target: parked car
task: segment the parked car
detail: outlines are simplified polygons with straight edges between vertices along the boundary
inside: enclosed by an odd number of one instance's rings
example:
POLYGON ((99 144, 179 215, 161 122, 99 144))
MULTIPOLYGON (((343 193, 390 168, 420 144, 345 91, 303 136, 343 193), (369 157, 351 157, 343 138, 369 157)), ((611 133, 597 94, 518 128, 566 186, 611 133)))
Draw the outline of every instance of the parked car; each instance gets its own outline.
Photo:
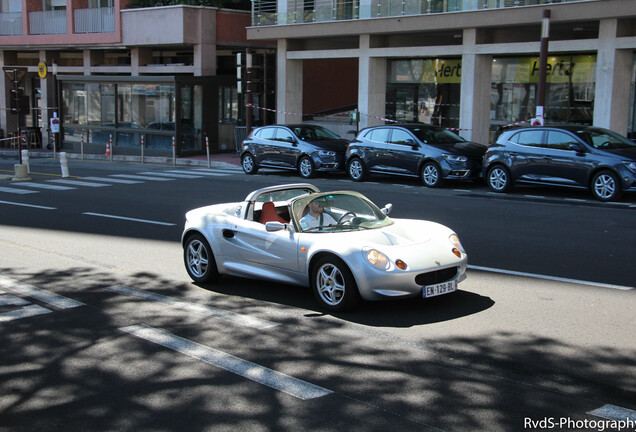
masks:
POLYGON ((427 187, 438 187, 444 179, 480 179, 482 159, 487 147, 484 145, 468 141, 445 128, 421 124, 411 124, 409 125, 385 125, 363 129, 350 144, 346 154, 347 172, 350 178, 356 181, 363 181, 369 173, 379 173, 419 177, 427 187))
POLYGON ((266 187, 251 192, 242 201, 206 206, 187 212, 182 239, 184 263, 189 276, 197 283, 209 283, 224 275, 261 279, 310 287, 322 308, 334 312, 353 308, 362 300, 377 300, 416 297, 427 298, 456 292, 459 283, 466 278, 467 256, 457 236, 450 228, 431 221, 408 219, 392 219, 387 216, 392 207, 389 203, 381 209, 361 194, 351 191, 321 192, 312 184, 302 183, 266 187))
POLYGON ((344 157, 348 141, 322 126, 305 124, 295 125, 275 125, 265 126, 254 129, 242 143, 241 158, 241 164, 245 173, 250 174, 256 173, 260 167, 265 167, 297 170, 299 175, 304 178, 312 178, 316 171, 340 171, 344 169, 344 157))
POLYGON ((484 157, 484 167, 485 179, 492 190, 496 192, 508 192, 515 183, 528 183, 553 185, 589 189, 596 198, 603 201, 610 201, 618 199, 623 191, 636 190, 636 143, 614 132, 603 128, 584 126, 562 126, 558 127, 526 127, 508 130, 501 134, 494 145, 490 147, 484 157))

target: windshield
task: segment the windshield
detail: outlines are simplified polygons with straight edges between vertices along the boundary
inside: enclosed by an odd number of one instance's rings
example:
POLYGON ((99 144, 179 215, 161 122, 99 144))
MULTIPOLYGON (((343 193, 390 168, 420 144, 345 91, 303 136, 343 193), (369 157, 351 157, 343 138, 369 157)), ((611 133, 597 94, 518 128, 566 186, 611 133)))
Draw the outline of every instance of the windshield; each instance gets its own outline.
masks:
POLYGON ((304 125, 300 126, 294 127, 292 129, 295 135, 299 138, 303 140, 309 140, 314 141, 327 140, 342 139, 342 138, 329 130, 323 127, 314 125, 304 125))
POLYGON ((440 127, 426 127, 424 128, 409 128, 410 131, 420 140, 424 143, 435 144, 453 144, 466 141, 461 137, 452 132, 447 129, 440 127))
POLYGON ((301 197, 292 203, 292 209, 294 220, 299 231, 320 233, 329 232, 354 231, 380 228, 393 223, 380 209, 362 195, 356 192, 337 192, 333 193, 313 194, 311 196, 301 197))
POLYGON ((599 128, 585 128, 587 129, 575 130, 573 132, 586 143, 597 149, 607 150, 629 148, 635 148, 636 144, 628 139, 612 131, 599 128))

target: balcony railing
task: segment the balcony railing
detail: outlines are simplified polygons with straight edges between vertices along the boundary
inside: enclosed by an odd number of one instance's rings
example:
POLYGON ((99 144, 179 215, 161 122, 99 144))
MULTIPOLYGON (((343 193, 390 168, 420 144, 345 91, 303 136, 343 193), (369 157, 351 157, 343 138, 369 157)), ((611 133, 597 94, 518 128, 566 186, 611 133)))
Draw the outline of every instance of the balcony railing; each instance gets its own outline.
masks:
POLYGON ((33 35, 62 34, 67 33, 67 25, 66 10, 55 10, 53 11, 37 11, 29 12, 29 33, 33 35))
POLYGON ((0 13, 0 36, 7 36, 22 35, 22 12, 10 12, 8 13, 0 13))
POLYGON ((346 20, 441 13, 487 9, 510 8, 534 5, 588 1, 601 1, 599 0, 287 0, 287 11, 278 13, 276 0, 252 0, 252 25, 257 26, 346 20))
POLYGON ((114 7, 105 7, 103 8, 75 9, 74 12, 75 26, 74 33, 106 33, 115 31, 115 22, 114 7))

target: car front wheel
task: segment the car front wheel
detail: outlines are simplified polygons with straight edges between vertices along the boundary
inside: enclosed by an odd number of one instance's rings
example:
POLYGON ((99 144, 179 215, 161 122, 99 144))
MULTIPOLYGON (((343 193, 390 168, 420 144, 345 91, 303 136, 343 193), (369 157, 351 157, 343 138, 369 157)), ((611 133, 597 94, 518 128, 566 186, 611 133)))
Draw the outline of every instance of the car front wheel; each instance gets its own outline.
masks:
POLYGON ((511 180, 509 171, 502 165, 495 165, 489 169, 487 177, 487 182, 489 186, 493 191, 498 192, 509 192, 511 185, 511 180))
POLYGON ((423 167, 421 173, 421 179, 425 186, 432 188, 439 187, 442 181, 442 177, 441 170, 438 165, 432 162, 427 162, 423 167))
POLYGON ((198 283, 204 283, 211 282, 218 279, 219 275, 218 271, 212 250, 207 240, 199 233, 190 235, 184 245, 184 262, 187 271, 192 280, 198 283))
POLYGON ((254 174, 258 171, 258 167, 254 158, 250 153, 246 153, 242 158, 241 163, 243 169, 246 174, 254 174))
POLYGON ((618 199, 621 193, 620 182, 617 176, 611 171, 606 170, 598 173, 593 177, 591 185, 591 191, 594 197, 602 201, 612 201, 618 199))
POLYGON ((300 176, 304 178, 312 178, 315 172, 314 165, 313 161, 307 156, 303 156, 300 160, 298 166, 298 171, 300 176))
POLYGON ((366 172, 363 161, 356 157, 349 162, 347 171, 350 178, 355 181, 363 181, 366 176, 366 172))
POLYGON ((331 256, 326 256, 319 259, 313 267, 311 277, 311 285, 314 295, 322 307, 331 312, 340 312, 350 310, 359 304, 361 300, 355 281, 351 272, 345 263, 337 257, 331 256))

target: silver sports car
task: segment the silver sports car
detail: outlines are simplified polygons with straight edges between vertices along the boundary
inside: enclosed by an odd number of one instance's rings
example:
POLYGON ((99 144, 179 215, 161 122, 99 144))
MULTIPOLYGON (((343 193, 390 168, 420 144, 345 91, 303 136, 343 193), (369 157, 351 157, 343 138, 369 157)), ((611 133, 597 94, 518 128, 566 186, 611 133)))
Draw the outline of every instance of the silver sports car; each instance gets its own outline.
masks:
POLYGON ((200 207, 187 212, 182 241, 186 271, 195 282, 204 283, 213 281, 223 274, 309 286, 322 307, 332 312, 352 309, 362 300, 415 297, 432 297, 456 291, 458 283, 466 278, 467 256, 456 234, 447 227, 430 221, 388 218, 391 203, 381 209, 360 193, 349 191, 321 192, 311 184, 302 183, 266 187, 250 193, 244 201, 200 207))

